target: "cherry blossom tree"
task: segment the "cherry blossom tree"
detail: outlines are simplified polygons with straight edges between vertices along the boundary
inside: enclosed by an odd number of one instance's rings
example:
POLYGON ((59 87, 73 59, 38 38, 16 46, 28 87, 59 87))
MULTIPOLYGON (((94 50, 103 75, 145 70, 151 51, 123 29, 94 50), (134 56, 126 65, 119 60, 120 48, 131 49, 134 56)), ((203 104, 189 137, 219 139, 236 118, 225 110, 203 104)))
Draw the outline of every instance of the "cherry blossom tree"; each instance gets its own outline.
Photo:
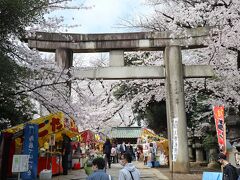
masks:
POLYGON ((193 97, 189 94, 193 95, 204 90, 209 94, 206 104, 216 105, 217 104, 224 104, 227 106, 237 106, 239 103, 239 63, 239 25, 239 11, 240 3, 236 0, 203 0, 205 1, 192 0, 170 1, 152 0, 147 1, 156 8, 154 16, 146 21, 150 29, 161 30, 171 30, 175 32, 179 32, 184 28, 192 28, 204 26, 212 27, 217 35, 211 38, 208 43, 209 47, 204 49, 200 49, 194 51, 190 50, 184 53, 183 58, 185 64, 208 64, 213 66, 216 74, 216 78, 200 81, 194 80, 185 80, 186 84, 185 89, 187 96, 186 95, 187 103, 193 97))
MULTIPOLYGON (((211 107, 214 105, 225 105, 226 107, 233 106, 237 107, 239 103, 239 79, 240 58, 239 53, 239 10, 240 4, 238 0, 165 0, 146 0, 147 5, 154 7, 154 13, 144 17, 140 17, 138 23, 127 22, 129 27, 139 28, 145 31, 172 31, 173 34, 184 33, 186 29, 188 29, 205 26, 211 27, 214 36, 211 36, 206 44, 208 44, 207 48, 192 50, 183 50, 183 63, 187 65, 190 64, 207 64, 213 66, 215 73, 215 77, 210 79, 185 79, 185 87, 186 109, 188 114, 196 111, 193 101, 197 101, 203 107, 208 107, 209 111, 198 112, 198 115, 193 119, 195 126, 199 126, 199 122, 211 122, 212 116, 211 107)), ((127 84, 128 88, 137 89, 137 93, 128 95, 129 91, 122 96, 124 99, 126 95, 134 101, 132 102, 140 102, 140 106, 137 108, 145 108, 151 97, 155 97, 157 101, 165 98, 164 86, 164 81, 159 80, 149 81, 132 81, 127 84)), ((163 59, 160 53, 154 52, 147 56, 150 57, 157 54, 159 56, 151 59, 145 57, 144 60, 140 60, 142 55, 138 54, 130 55, 130 59, 137 65, 153 65, 154 63, 163 64, 163 59), (135 56, 135 60, 131 57, 135 56)))
MULTIPOLYGON (((31 110, 26 106, 26 101, 33 102, 40 102, 49 112, 62 111, 70 115, 71 106, 65 96, 67 91, 66 85, 69 81, 68 70, 62 70, 57 67, 53 59, 48 57, 44 58, 39 52, 29 49, 26 44, 21 41, 27 33, 31 33, 38 29, 49 31, 65 26, 62 24, 63 18, 61 17, 47 17, 46 14, 58 9, 87 9, 91 7, 84 7, 83 4, 70 4, 72 0, 48 0, 38 1, 34 0, 18 1, 12 1, 0 1, 0 17, 1 22, 0 29, 0 52, 4 57, 4 59, 8 59, 9 63, 12 64, 19 69, 26 69, 24 77, 19 75, 21 72, 12 73, 16 76, 16 81, 12 78, 15 88, 9 87, 7 85, 7 81, 1 81, 2 87, 12 88, 10 89, 6 89, 2 88, 0 95, 1 99, 1 105, 3 105, 10 101, 15 103, 15 107, 25 107, 25 109, 20 112, 24 115, 13 120, 17 122, 10 121, 6 116, 1 116, 1 123, 6 124, 2 127, 10 126, 24 121, 29 120, 29 116, 23 116, 28 115, 32 116, 31 111, 34 110, 34 106, 31 110), (9 94, 8 90, 11 90, 11 94, 9 94), (24 96, 26 100, 20 98, 24 96), (7 93, 9 97, 5 97, 7 93)), ((2 72, 1 76, 1 80, 7 79, 2 72)))

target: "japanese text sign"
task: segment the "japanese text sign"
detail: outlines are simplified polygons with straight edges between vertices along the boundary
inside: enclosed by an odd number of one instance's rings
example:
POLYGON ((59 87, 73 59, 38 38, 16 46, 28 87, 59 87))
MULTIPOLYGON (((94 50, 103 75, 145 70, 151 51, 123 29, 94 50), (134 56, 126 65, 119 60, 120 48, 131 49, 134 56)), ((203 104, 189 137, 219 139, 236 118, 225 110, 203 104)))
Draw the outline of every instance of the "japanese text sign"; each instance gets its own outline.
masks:
POLYGON ((219 150, 224 153, 226 152, 226 133, 224 119, 224 106, 214 106, 213 108, 215 124, 216 128, 217 135, 219 147, 219 150))

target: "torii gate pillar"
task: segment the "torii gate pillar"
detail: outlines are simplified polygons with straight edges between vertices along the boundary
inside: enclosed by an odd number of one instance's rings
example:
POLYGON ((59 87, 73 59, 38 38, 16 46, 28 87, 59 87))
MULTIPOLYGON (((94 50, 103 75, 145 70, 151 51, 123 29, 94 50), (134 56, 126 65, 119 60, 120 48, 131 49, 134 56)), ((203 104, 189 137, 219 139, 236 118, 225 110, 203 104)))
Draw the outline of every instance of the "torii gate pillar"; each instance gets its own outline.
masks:
POLYGON ((174 172, 189 173, 189 162, 187 138, 187 127, 185 110, 184 95, 184 85, 183 74, 184 76, 183 70, 181 50, 180 46, 170 46, 165 48, 164 55, 165 66, 166 80, 165 78, 166 84, 166 100, 167 108, 168 130, 168 136, 170 139, 171 145, 169 149, 170 159, 170 169, 174 172))
MULTIPOLYGON (((55 51, 55 59, 57 66, 64 70, 67 69, 71 68, 73 64, 73 51, 71 49, 63 48, 57 48, 55 51)), ((67 97, 70 99, 71 93, 71 80, 67 81, 67 86, 66 86, 68 90, 66 92, 67 97)), ((71 77, 71 75, 68 71, 68 76, 71 77)))
POLYGON ((72 67, 73 61, 73 51, 70 49, 62 48, 58 48, 57 50, 56 48, 55 55, 55 60, 58 66, 62 68, 63 69, 68 69, 72 67))

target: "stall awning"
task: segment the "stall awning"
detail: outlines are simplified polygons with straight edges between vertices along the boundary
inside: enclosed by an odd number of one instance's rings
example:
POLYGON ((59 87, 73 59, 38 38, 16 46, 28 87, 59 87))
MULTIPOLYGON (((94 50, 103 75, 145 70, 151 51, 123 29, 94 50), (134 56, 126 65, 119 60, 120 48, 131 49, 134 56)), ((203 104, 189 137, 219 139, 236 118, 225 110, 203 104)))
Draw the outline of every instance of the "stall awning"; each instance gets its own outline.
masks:
POLYGON ((81 132, 80 133, 81 140, 79 141, 86 143, 90 143, 95 142, 95 133, 90 130, 86 130, 81 132))
POLYGON ((140 127, 116 127, 112 128, 112 129, 110 133, 110 138, 137 138, 141 137, 142 132, 142 128, 140 127))
POLYGON ((45 142, 49 139, 52 134, 55 134, 55 137, 57 141, 61 140, 62 136, 60 135, 64 132, 71 138, 78 135, 79 134, 76 127, 75 122, 70 118, 66 118, 64 114, 65 113, 59 112, 58 113, 52 114, 29 121, 27 123, 18 125, 8 129, 7 129, 2 132, 6 132, 15 134, 23 130, 25 124, 38 124, 39 128, 39 144, 41 148, 45 142))

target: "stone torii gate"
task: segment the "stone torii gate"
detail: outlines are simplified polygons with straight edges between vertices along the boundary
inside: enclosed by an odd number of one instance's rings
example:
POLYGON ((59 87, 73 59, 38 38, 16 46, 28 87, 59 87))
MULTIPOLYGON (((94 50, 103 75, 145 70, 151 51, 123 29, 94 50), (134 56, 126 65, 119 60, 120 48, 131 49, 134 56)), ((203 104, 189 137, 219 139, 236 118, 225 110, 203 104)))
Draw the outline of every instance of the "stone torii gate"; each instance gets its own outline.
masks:
POLYGON ((73 53, 102 52, 110 52, 110 67, 102 68, 84 69, 73 72, 72 76, 79 79, 87 78, 94 79, 103 79, 108 80, 115 79, 165 79, 166 87, 167 118, 168 122, 168 134, 170 142, 170 154, 174 154, 170 158, 170 169, 176 172, 189 173, 189 163, 187 130, 184 94, 184 78, 205 78, 213 76, 213 72, 210 66, 204 65, 192 65, 186 66, 182 64, 182 58, 181 49, 187 49, 200 48, 205 47, 204 42, 209 35, 210 28, 199 28, 198 29, 186 30, 186 32, 173 38, 172 32, 148 32, 126 33, 98 34, 78 34, 56 33, 48 33, 38 32, 33 36, 28 38, 28 44, 30 48, 35 48, 38 50, 48 52, 55 52, 56 62, 63 68, 68 68, 72 66, 73 57, 73 53), (127 51, 164 51, 164 66, 152 66, 130 67, 124 66, 124 58, 123 54, 127 51))

